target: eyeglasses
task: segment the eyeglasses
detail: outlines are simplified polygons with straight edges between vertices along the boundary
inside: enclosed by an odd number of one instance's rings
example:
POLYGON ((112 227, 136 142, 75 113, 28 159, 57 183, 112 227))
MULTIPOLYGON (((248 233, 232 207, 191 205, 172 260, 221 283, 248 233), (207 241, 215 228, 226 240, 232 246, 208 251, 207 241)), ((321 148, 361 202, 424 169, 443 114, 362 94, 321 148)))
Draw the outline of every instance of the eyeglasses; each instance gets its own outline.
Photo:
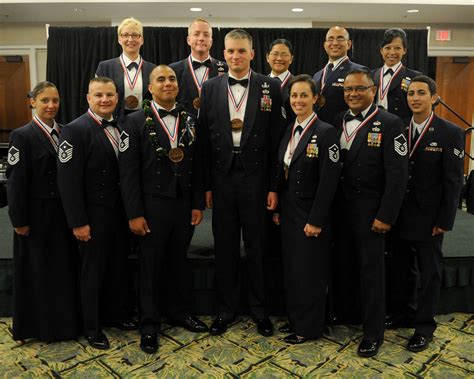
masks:
POLYGON ((290 58, 291 54, 286 52, 281 53, 277 52, 272 52, 269 54, 272 58, 276 58, 280 57, 286 59, 286 58, 290 58))
POLYGON ((336 41, 339 43, 341 43, 347 40, 349 40, 342 36, 337 36, 339 37, 334 38, 336 37, 330 37, 326 39, 326 42, 330 43, 334 43, 336 41))
POLYGON ((370 88, 374 87, 374 85, 370 85, 372 86, 365 86, 347 87, 343 87, 344 94, 345 93, 351 93, 354 91, 358 93, 361 93, 369 89, 370 88))
POLYGON ((129 34, 131 33, 122 33, 121 32, 120 37, 124 39, 133 38, 131 39, 136 40, 140 38, 141 36, 141 34, 135 33, 129 34))

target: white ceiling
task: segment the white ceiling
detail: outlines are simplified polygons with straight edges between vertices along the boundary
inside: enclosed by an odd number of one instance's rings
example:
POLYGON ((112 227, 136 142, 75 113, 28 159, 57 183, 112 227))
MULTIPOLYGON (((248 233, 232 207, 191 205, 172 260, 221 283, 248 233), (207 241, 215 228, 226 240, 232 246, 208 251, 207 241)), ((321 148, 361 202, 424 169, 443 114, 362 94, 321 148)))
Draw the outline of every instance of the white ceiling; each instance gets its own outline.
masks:
POLYGON ((87 0, 83 1, 28 1, 20 0, 14 1, 0 0, 0 22, 82 23, 87 22, 115 24, 125 17, 134 16, 147 25, 185 25, 191 20, 197 17, 207 18, 214 26, 252 26, 311 27, 312 23, 340 22, 412 24, 437 24, 441 23, 474 24, 474 0, 460 1, 437 1, 409 0, 401 1, 387 0, 383 1, 369 0, 346 0, 334 2, 318 0, 306 1, 264 1, 255 2, 247 0, 239 1, 156 1, 148 0, 136 2, 132 0, 106 1, 87 0), (190 7, 201 7, 203 12, 190 12, 190 7), (290 12, 295 6, 305 9, 300 13, 290 12), (418 9, 420 13, 407 13, 407 9, 418 9))

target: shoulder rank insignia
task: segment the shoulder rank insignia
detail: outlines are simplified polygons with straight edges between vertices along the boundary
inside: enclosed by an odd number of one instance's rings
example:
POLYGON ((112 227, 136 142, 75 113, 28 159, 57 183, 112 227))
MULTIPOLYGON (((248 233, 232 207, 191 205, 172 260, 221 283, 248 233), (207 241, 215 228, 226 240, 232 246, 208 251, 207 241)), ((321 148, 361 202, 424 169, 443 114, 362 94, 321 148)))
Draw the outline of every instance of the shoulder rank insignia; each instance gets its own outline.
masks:
POLYGON ((8 164, 12 166, 16 165, 20 160, 20 151, 15 146, 11 146, 9 150, 8 151, 8 156, 7 161, 8 159, 8 164))
POLYGON ((339 147, 335 144, 332 145, 332 146, 328 148, 329 156, 330 160, 335 163, 339 162, 339 147))
POLYGON ((395 152, 399 154, 400 156, 404 156, 407 155, 408 150, 407 141, 404 135, 405 134, 401 134, 394 138, 394 148, 395 152))
POLYGON ((119 152, 124 152, 128 149, 129 145, 129 134, 128 134, 123 130, 120 135, 120 141, 119 148, 119 152))
POLYGON ((454 155, 460 159, 462 159, 464 156, 464 150, 460 150, 456 148, 454 148, 453 153, 454 151, 454 155))
POLYGON ((73 153, 73 147, 70 143, 65 140, 59 146, 59 153, 58 151, 59 156, 59 160, 61 163, 65 163, 72 159, 73 153))

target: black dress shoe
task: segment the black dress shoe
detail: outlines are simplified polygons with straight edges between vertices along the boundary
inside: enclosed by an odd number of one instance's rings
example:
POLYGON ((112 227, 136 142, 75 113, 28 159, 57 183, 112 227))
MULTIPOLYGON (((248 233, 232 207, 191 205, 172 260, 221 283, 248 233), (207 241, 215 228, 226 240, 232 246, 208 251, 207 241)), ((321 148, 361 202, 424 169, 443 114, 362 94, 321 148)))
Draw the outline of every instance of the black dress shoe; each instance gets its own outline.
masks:
POLYGON ((278 328, 279 332, 284 333, 293 333, 293 329, 288 321, 278 328))
POLYGON ((366 339, 363 339, 359 345, 357 352, 359 356, 364 357, 370 357, 374 356, 378 353, 381 343, 374 341, 366 339))
POLYGON ((257 326, 257 330, 260 335, 268 337, 268 336, 272 336, 274 331, 273 325, 269 318, 264 318, 262 319, 254 319, 254 323, 255 322, 257 326))
POLYGON ((102 350, 106 350, 110 348, 110 345, 108 340, 104 333, 101 330, 97 336, 86 336, 88 342, 91 347, 102 350))
POLYGON ((152 354, 156 352, 158 348, 158 338, 157 334, 153 333, 148 333, 146 334, 142 334, 141 337, 140 346, 141 350, 145 352, 145 353, 152 354))
POLYGON ((171 322, 174 325, 180 326, 192 332, 199 333, 207 332, 209 330, 208 329, 207 325, 198 318, 193 316, 189 316, 179 321, 171 322))
POLYGON ((131 318, 129 319, 127 319, 116 325, 117 328, 123 331, 130 331, 137 330, 138 328, 138 322, 135 320, 131 318))
POLYGON ((415 352, 419 352, 424 350, 428 348, 431 341, 432 341, 432 337, 430 336, 426 336, 415 332, 413 336, 410 339, 407 345, 407 349, 410 351, 415 352))
POLYGON ((215 336, 216 335, 220 335, 227 331, 227 327, 231 322, 232 321, 227 321, 221 318, 216 318, 211 325, 210 330, 210 334, 215 336))
POLYGON ((308 338, 296 335, 297 334, 293 333, 283 338, 283 341, 290 344, 301 344, 309 340, 308 338))

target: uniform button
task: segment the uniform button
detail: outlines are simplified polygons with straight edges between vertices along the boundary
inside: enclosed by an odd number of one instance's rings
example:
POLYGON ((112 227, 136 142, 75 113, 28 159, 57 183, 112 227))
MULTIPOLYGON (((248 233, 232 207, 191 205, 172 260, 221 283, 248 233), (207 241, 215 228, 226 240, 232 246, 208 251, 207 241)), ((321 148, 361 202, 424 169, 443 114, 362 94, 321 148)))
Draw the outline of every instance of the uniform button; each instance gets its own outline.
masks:
POLYGON ((161 186, 159 185, 155 186, 158 188, 161 188, 161 186))
POLYGON ((297 173, 300 173, 302 171, 298 170, 297 169, 297 173))
POLYGON ((103 171, 102 169, 102 173, 105 174, 106 172, 105 168, 103 171))
POLYGON ((53 196, 55 195, 55 192, 51 192, 50 195, 53 196))
POLYGON ((253 150, 256 152, 258 152, 258 148, 257 148, 253 150))
POLYGON ((411 191, 408 189, 407 188, 406 193, 409 193, 411 191))
POLYGON ((358 181, 360 181, 360 178, 355 179, 358 181))
POLYGON ((52 171, 48 171, 48 174, 52 174, 52 171))
POLYGON ((300 184, 300 181, 299 180, 295 183, 300 184))
POLYGON ((192 171, 188 171, 188 174, 192 174, 192 171))
POLYGON ((194 159, 191 157, 189 157, 189 161, 192 161, 194 159))
POLYGON ((258 134, 254 134, 254 138, 257 138, 258 136, 258 134))
POLYGON ((219 151, 222 149, 220 147, 216 147, 216 150, 219 151))
POLYGON ((49 184, 52 185, 55 183, 52 181, 50 181, 49 184))
POLYGON ((217 159, 216 164, 220 164, 220 161, 218 160, 217 159))
POLYGON ((339 178, 342 180, 344 180, 344 177, 342 176, 339 178))
POLYGON ((413 177, 410 175, 409 174, 408 179, 411 179, 413 177))
POLYGON ((360 193, 362 191, 358 190, 357 189, 357 193, 360 193))
POLYGON ((102 195, 99 196, 100 199, 104 199, 104 196, 102 195))
POLYGON ((297 194, 295 195, 299 195, 299 191, 294 192, 297 194))
POLYGON ((259 163, 260 162, 255 162, 255 165, 258 165, 259 163))
POLYGON ((398 108, 394 108, 394 110, 398 111, 399 109, 398 108))
POLYGON ((220 135, 220 133, 216 133, 216 136, 219 137, 220 135))
POLYGON ((191 184, 188 184, 188 187, 191 187, 191 184))
POLYGON ((160 175, 160 171, 157 171, 157 174, 160 175))

